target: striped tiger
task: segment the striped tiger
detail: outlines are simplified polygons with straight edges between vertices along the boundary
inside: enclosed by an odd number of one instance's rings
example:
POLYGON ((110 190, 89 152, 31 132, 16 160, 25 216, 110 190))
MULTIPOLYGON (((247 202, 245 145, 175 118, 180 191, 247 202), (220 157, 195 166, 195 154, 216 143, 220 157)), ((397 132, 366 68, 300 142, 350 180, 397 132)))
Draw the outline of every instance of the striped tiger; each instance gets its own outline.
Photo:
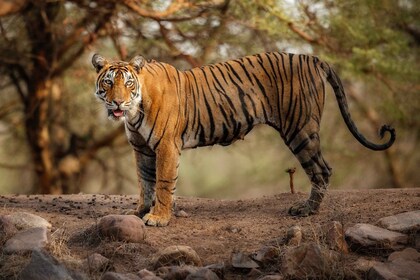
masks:
POLYGON ((153 61, 147 61, 141 56, 134 57, 130 62, 110 61, 97 54, 93 55, 92 62, 98 74, 96 85, 96 96, 104 102, 110 118, 114 120, 124 120, 127 137, 134 151, 140 188, 140 200, 137 214, 142 217, 145 223, 152 226, 166 226, 170 221, 176 182, 178 178, 179 158, 183 149, 217 144, 228 145, 245 136, 255 126, 261 124, 269 125, 278 131, 285 143, 297 158, 311 181, 312 188, 308 199, 293 206, 289 210, 290 215, 305 216, 317 213, 329 183, 331 169, 321 154, 319 133, 321 117, 325 101, 326 81, 332 86, 343 118, 349 130, 362 145, 373 150, 383 150, 388 148, 394 143, 396 136, 394 128, 387 125, 382 126, 379 133, 382 139, 387 131, 391 135, 385 144, 376 144, 369 141, 359 132, 351 118, 342 84, 335 71, 326 63, 311 55, 271 52, 263 53, 183 71, 178 70, 169 64, 153 61))

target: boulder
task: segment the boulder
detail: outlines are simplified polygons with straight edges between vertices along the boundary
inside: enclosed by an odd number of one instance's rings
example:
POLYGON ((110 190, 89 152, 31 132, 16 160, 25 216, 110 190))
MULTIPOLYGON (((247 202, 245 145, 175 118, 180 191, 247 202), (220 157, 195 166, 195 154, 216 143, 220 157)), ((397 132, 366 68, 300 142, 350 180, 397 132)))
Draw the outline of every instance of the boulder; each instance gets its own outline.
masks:
POLYGON ((403 248, 408 241, 408 236, 400 233, 391 231, 368 224, 357 224, 352 227, 348 228, 345 233, 346 239, 350 242, 351 246, 358 248, 367 248, 382 249, 380 250, 386 249, 397 250, 403 248))
POLYGON ((391 216, 385 217, 379 220, 378 223, 381 227, 387 228, 389 230, 401 232, 414 232, 420 230, 420 210, 415 211, 407 212, 391 216))
POLYGON ((6 216, 16 227, 17 229, 22 230, 28 229, 31 228, 44 227, 50 230, 51 226, 51 225, 48 221, 41 217, 27 212, 16 212, 6 216))
POLYGON ((420 253, 416 250, 413 248, 407 248, 401 251, 394 252, 388 256, 388 261, 393 261, 397 259, 400 259, 413 261, 418 262, 420 263, 420 253))
POLYGON ((402 259, 398 258, 391 262, 383 263, 380 262, 374 265, 369 271, 367 276, 368 280, 396 280, 400 279, 411 280, 416 280, 420 279, 420 263, 412 261, 402 259))
POLYGON ((185 265, 202 266, 202 261, 198 255, 191 247, 187 246, 177 245, 173 245, 175 246, 170 246, 166 248, 161 251, 155 256, 153 261, 155 270, 156 269, 163 266, 176 266, 185 265))
POLYGON ((35 249, 32 253, 30 263, 25 267, 24 267, 19 276, 19 280, 46 280, 50 279, 71 280, 77 280, 88 279, 83 275, 70 271, 56 260, 55 258, 48 254, 35 249))
POLYGON ((44 248, 48 242, 47 231, 46 227, 40 227, 36 228, 30 228, 19 232, 12 237, 6 242, 4 246, 3 251, 8 254, 17 253, 25 253, 29 251, 40 249, 44 248))
POLYGON ((144 222, 138 217, 134 215, 107 215, 99 220, 98 225, 98 229, 101 236, 117 241, 123 241, 127 242, 140 243, 144 241, 146 235, 146 231, 144 222))

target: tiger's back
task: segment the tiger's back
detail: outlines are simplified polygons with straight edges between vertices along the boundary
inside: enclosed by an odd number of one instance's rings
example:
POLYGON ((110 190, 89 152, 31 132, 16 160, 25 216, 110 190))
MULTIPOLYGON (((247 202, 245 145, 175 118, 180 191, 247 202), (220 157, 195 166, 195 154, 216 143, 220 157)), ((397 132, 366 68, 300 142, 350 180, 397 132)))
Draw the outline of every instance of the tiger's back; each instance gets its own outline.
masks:
POLYGON ((275 128, 287 142, 307 124, 311 117, 319 121, 324 103, 325 93, 325 74, 320 67, 321 62, 315 57, 311 56, 280 53, 265 53, 184 71, 185 85, 184 95, 181 92, 181 103, 184 109, 185 125, 182 135, 183 147, 188 148, 207 145, 219 144, 226 145, 238 139, 242 139, 256 124, 267 124, 275 128), (302 98, 307 92, 309 96, 302 98))

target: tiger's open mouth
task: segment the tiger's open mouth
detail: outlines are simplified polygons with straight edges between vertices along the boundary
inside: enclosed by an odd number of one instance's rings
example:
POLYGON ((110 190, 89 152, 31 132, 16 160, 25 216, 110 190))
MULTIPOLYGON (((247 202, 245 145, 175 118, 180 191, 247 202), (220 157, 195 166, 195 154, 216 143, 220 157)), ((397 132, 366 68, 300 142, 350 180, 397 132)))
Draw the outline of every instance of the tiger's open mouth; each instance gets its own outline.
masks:
POLYGON ((108 116, 115 118, 113 119, 118 119, 125 116, 126 111, 125 110, 117 109, 108 109, 108 116))
POLYGON ((112 110, 113 115, 116 117, 120 117, 124 116, 125 112, 124 111, 119 109, 114 109, 116 110, 112 110))

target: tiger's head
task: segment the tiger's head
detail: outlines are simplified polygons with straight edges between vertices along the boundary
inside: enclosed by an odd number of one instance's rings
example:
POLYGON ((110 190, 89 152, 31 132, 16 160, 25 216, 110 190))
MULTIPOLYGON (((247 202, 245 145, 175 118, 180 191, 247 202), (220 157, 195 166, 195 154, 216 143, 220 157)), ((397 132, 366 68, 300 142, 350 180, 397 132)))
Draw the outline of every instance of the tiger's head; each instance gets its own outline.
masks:
POLYGON ((96 82, 96 96, 105 103, 108 113, 109 118, 113 120, 118 120, 127 116, 130 115, 134 116, 138 110, 138 106, 142 99, 141 88, 138 75, 146 62, 142 56, 135 56, 130 62, 118 61, 109 61, 97 53, 92 58, 92 63, 98 74, 96 82))

